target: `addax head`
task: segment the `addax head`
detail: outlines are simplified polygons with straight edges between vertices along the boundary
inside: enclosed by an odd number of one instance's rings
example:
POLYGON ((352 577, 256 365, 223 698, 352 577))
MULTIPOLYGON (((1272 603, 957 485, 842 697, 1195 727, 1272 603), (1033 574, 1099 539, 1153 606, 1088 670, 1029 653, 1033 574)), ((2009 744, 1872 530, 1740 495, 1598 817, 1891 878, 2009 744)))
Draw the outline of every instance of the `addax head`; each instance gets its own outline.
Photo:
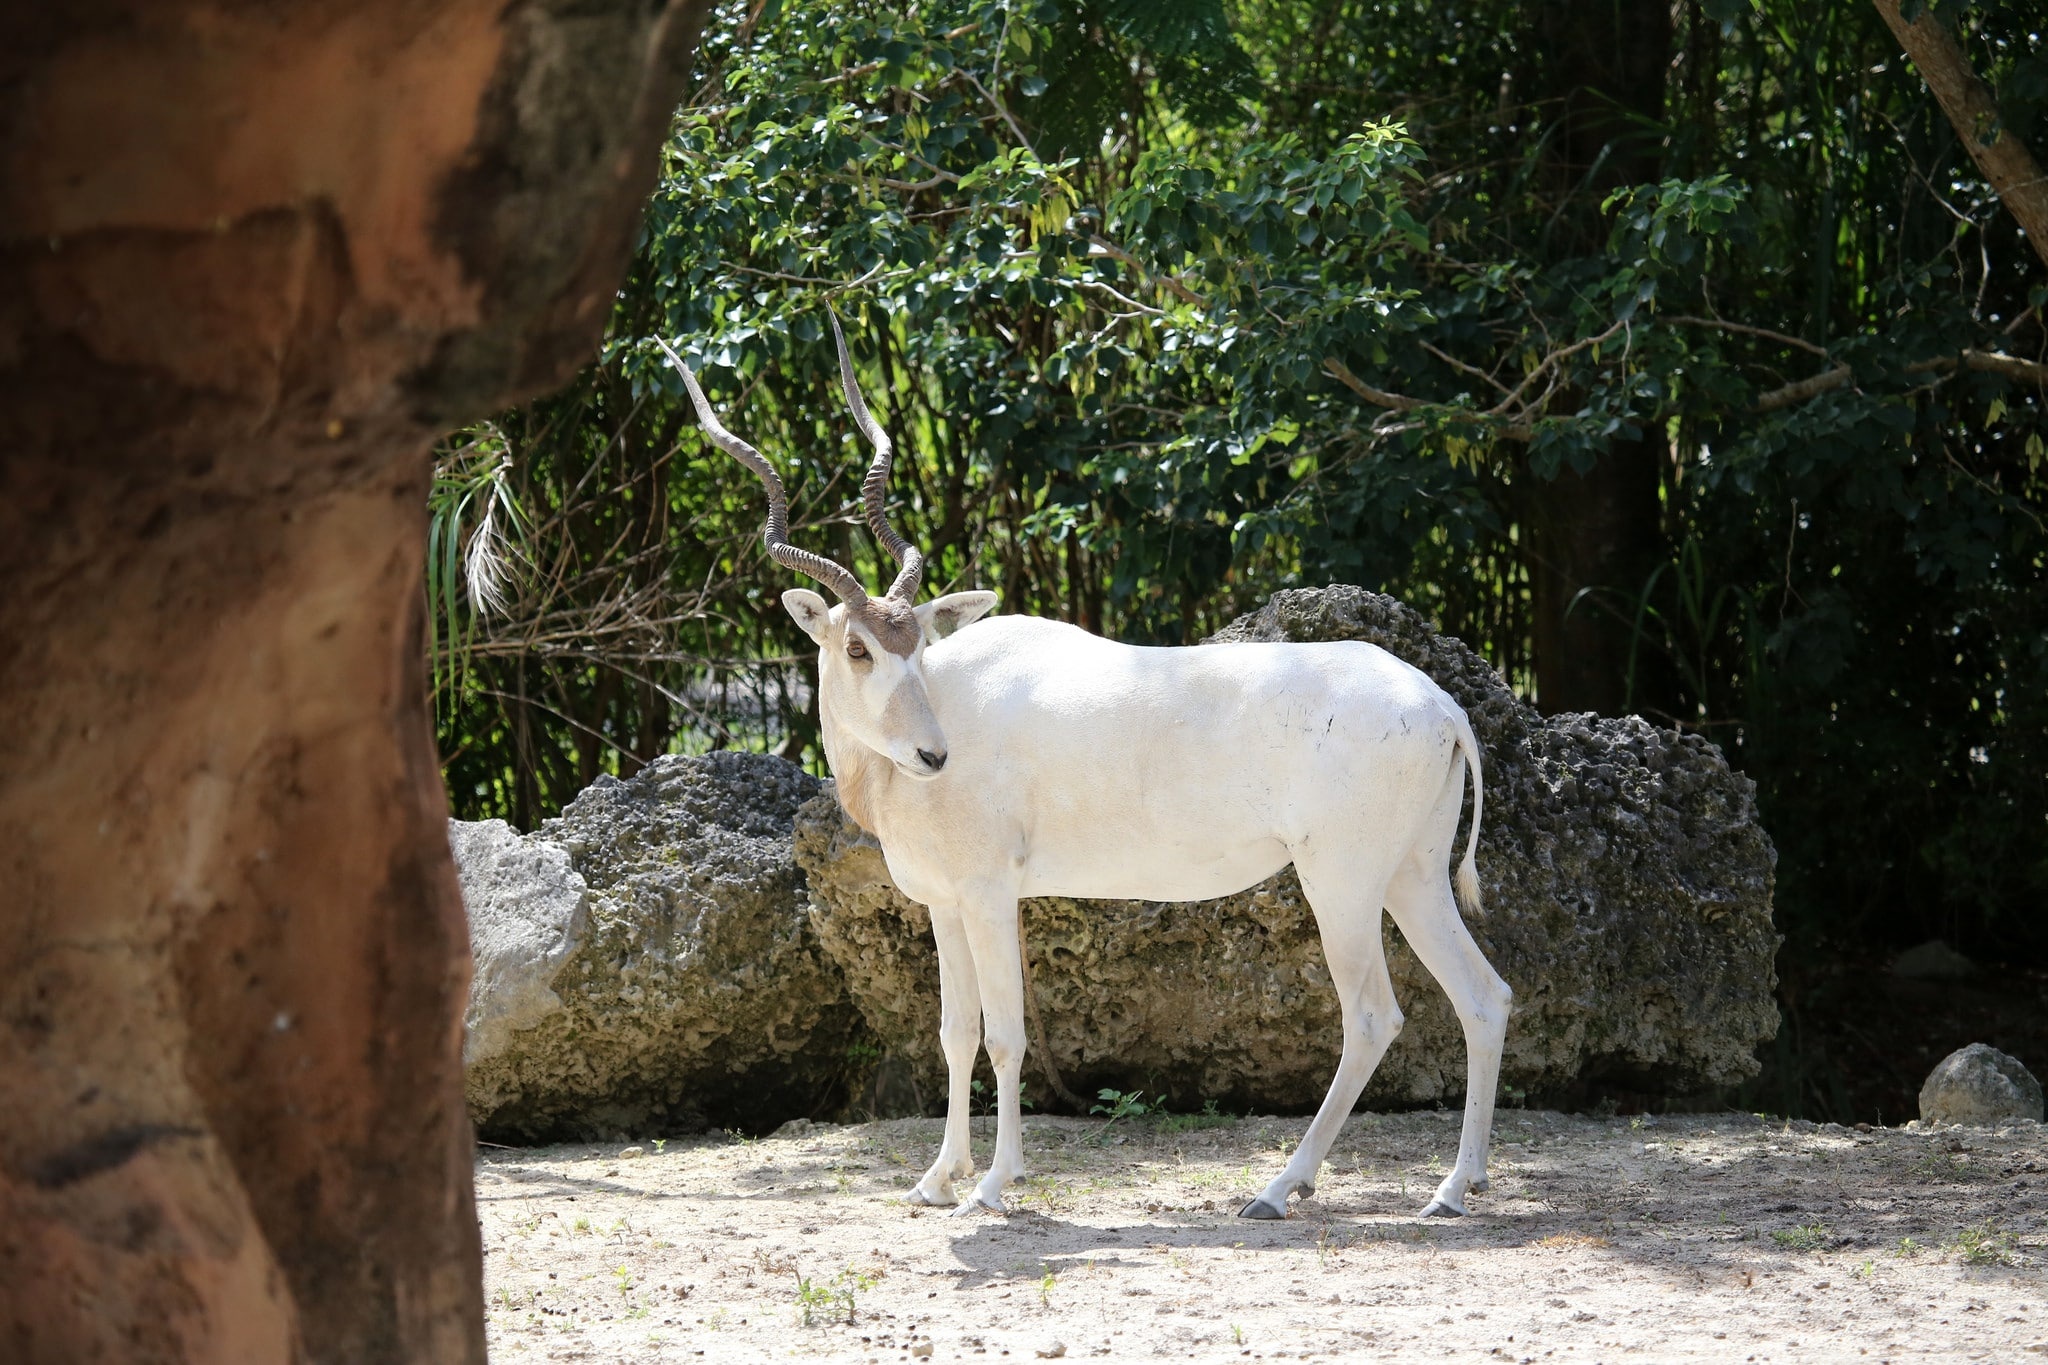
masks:
POLYGON ((830 607, 818 593, 796 588, 783 594, 784 607, 820 647, 820 700, 835 726, 888 759, 904 774, 923 780, 939 776, 947 759, 946 740, 931 709, 923 675, 923 646, 984 615, 996 603, 993 592, 959 592, 917 606, 924 559, 886 520, 886 495, 893 448, 861 397, 836 315, 832 320, 846 399, 857 425, 876 451, 863 484, 863 506, 870 529, 901 567, 887 594, 871 598, 855 575, 833 560, 796 548, 787 542, 787 499, 778 475, 759 452, 721 426, 686 363, 663 341, 656 341, 682 376, 707 436, 757 474, 768 493, 770 508, 762 539, 777 562, 819 580, 841 600, 830 607))
POLYGON ((781 596, 786 609, 819 646, 820 703, 840 730, 887 758, 906 775, 923 780, 936 776, 944 769, 948 755, 947 740, 931 708, 923 670, 925 645, 982 616, 996 604, 994 592, 960 591, 914 607, 894 595, 829 606, 821 595, 808 589, 791 588, 781 596))

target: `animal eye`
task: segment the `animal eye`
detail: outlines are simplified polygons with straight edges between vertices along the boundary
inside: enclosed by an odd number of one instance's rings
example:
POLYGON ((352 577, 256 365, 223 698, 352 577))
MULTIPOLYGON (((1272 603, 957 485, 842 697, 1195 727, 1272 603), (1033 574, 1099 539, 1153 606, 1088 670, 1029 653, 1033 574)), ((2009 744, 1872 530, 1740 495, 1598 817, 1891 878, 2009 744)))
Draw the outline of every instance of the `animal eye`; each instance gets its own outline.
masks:
POLYGON ((869 652, 863 642, 857 639, 850 639, 847 645, 846 652, 850 658, 859 659, 869 658, 869 652))

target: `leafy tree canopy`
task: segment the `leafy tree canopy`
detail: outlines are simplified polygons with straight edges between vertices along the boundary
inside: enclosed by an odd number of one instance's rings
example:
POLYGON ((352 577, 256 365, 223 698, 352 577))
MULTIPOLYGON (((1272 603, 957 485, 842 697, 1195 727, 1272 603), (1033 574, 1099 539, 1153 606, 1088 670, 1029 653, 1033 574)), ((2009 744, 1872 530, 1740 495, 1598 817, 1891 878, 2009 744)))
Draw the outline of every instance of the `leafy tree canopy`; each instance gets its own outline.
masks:
MULTIPOLYGON (((2048 870, 2048 570, 2043 268, 1869 3, 1690 0, 1673 10, 1564 4, 1031 0, 880 6, 849 0, 765 0, 715 17, 599 361, 571 391, 450 439, 435 524, 444 749, 457 808, 535 822, 592 777, 676 747, 768 743, 816 760, 801 641, 773 600, 789 580, 758 551, 759 488, 699 435, 657 334, 691 358, 732 427, 777 460, 792 491, 795 540, 887 581, 853 509, 865 455, 838 398, 827 310, 845 320, 869 402, 898 441, 897 520, 931 554, 930 587, 995 586, 1008 610, 1054 614, 1132 641, 1192 641, 1278 587, 1346 580, 1401 594, 1474 642, 1544 706, 1623 706, 1713 735, 1758 782, 1792 932, 1912 941, 1941 932, 1980 952, 2040 953, 2048 870), (449 591, 485 508, 504 506, 508 610, 478 617, 449 591)), ((2037 15, 2014 4, 1938 8, 1997 101, 2001 135, 2043 146, 2048 57, 2037 15)))

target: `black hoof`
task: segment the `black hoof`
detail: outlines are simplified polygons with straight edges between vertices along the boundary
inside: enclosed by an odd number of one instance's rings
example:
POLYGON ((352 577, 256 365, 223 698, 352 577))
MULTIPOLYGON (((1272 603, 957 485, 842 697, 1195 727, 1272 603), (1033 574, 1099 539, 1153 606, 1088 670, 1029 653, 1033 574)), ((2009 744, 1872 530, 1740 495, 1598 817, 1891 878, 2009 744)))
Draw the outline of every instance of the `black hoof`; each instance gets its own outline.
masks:
POLYGON ((1460 1217, 1464 1216, 1464 1211, 1434 1198, 1419 1216, 1425 1218, 1442 1217, 1447 1218, 1460 1217))
POLYGON ((1239 1210, 1238 1217, 1261 1220, 1284 1220, 1287 1216, 1284 1208, 1277 1208, 1262 1196, 1251 1200, 1239 1210))

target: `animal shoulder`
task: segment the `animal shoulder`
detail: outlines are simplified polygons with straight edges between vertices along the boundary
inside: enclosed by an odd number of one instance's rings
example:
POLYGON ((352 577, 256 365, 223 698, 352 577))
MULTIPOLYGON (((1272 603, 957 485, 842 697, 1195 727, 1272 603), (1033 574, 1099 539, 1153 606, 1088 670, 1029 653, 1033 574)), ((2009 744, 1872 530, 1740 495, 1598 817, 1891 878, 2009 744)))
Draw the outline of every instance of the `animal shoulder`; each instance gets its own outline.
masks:
POLYGON ((1003 661, 1035 665, 1055 659, 1126 648, 1077 627, 1054 619, 1022 615, 1002 615, 983 619, 962 629, 931 647, 926 655, 931 662, 977 668, 1003 661))

